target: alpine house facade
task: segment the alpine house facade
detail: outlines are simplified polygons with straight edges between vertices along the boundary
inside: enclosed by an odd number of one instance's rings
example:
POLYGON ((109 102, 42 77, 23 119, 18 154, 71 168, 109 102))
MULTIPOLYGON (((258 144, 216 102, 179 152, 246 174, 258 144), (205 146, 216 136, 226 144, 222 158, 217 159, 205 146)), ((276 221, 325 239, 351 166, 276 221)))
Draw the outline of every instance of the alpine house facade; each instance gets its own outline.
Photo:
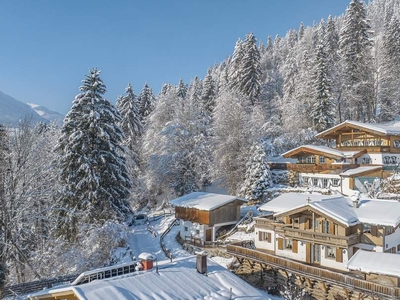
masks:
POLYGON ((342 270, 347 270, 346 264, 358 250, 386 253, 400 253, 400 202, 392 200, 380 200, 349 198, 341 196, 328 196, 313 194, 284 194, 258 208, 267 215, 256 218, 255 235, 255 249, 263 249, 272 254, 314 265, 342 270))
POLYGON ((289 163, 287 167, 289 171, 298 173, 299 184, 305 186, 325 188, 339 191, 346 195, 352 195, 355 190, 365 192, 364 182, 372 183, 377 178, 386 178, 396 170, 400 162, 400 123, 394 123, 390 125, 376 124, 370 124, 353 121, 346 121, 320 133, 315 137, 326 140, 328 146, 306 145, 295 148, 281 155, 285 158, 296 159, 297 163, 289 163))

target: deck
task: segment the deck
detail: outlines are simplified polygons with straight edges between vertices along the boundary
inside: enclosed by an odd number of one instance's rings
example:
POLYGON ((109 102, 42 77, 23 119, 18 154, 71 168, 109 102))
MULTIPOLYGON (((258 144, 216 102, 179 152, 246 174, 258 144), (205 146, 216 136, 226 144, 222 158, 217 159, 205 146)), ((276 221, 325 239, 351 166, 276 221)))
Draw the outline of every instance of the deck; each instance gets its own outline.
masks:
POLYGON ((300 276, 314 280, 323 281, 327 284, 337 285, 346 289, 351 290, 355 289, 359 291, 371 294, 379 295, 387 299, 400 299, 400 288, 396 287, 392 287, 360 279, 345 273, 329 269, 314 266, 279 257, 263 251, 243 247, 236 245, 227 245, 227 253, 239 258, 248 260, 273 267, 283 269, 300 276))

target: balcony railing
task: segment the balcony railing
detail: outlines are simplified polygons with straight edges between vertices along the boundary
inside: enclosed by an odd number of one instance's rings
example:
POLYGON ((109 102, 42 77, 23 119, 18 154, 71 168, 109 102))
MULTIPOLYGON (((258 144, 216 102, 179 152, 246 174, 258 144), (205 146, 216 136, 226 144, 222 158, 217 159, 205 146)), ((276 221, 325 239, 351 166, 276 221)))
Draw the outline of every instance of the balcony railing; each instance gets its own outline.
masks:
POLYGON ((335 246, 348 247, 358 243, 361 241, 361 234, 354 234, 347 236, 342 236, 323 233, 310 231, 311 230, 305 230, 295 229, 287 227, 283 227, 283 232, 285 236, 304 241, 316 242, 324 245, 335 246))
POLYGON ((319 232, 315 232, 311 230, 303 230, 294 228, 290 225, 282 223, 279 223, 271 219, 262 218, 258 217, 253 219, 256 221, 256 228, 271 230, 281 233, 286 237, 290 237, 299 240, 306 241, 315 242, 326 245, 333 246, 339 246, 347 248, 348 247, 361 242, 361 234, 354 234, 347 236, 342 236, 323 233, 319 232))
POLYGON ((337 285, 351 290, 355 289, 359 291, 380 296, 384 299, 392 298, 393 299, 399 299, 400 295, 400 287, 392 287, 361 279, 348 275, 319 267, 312 266, 267 253, 254 249, 250 249, 235 245, 227 245, 227 253, 237 257, 251 260, 255 262, 267 264, 271 266, 284 269, 295 274, 305 276, 313 280, 324 281, 325 283, 337 285))
POLYGON ((341 163, 333 164, 301 164, 298 163, 294 164, 288 164, 287 166, 288 170, 293 171, 304 173, 318 173, 326 171, 329 171, 340 174, 343 170, 352 169, 356 168, 360 166, 359 164, 339 164, 341 163))

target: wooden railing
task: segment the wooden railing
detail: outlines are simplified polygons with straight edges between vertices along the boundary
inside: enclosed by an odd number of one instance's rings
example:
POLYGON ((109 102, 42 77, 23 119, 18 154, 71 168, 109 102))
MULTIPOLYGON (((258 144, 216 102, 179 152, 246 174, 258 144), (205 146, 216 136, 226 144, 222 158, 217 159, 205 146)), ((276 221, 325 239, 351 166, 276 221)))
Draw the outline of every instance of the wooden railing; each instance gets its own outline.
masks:
POLYGON ((341 173, 344 169, 352 169, 356 168, 360 166, 359 164, 305 164, 297 163, 295 164, 288 164, 287 166, 288 170, 300 172, 304 173, 308 173, 328 171, 337 171, 337 173, 341 173))
POLYGON ((400 288, 387 286, 353 277, 345 274, 325 269, 312 266, 266 253, 255 249, 250 249, 235 245, 227 245, 227 253, 237 257, 251 260, 255 262, 266 264, 274 267, 281 268, 296 274, 305 276, 313 280, 323 281, 327 283, 343 287, 351 290, 355 289, 360 291, 382 296, 386 299, 399 299, 400 295, 400 288))
POLYGON ((305 241, 314 241, 319 242, 323 244, 335 246, 349 247, 350 246, 359 243, 361 240, 360 234, 354 234, 347 236, 342 236, 323 233, 305 230, 295 229, 288 227, 283 227, 283 232, 286 237, 291 237, 295 239, 299 239, 305 241))
POLYGON ((179 219, 174 219, 165 231, 160 237, 160 246, 163 251, 165 254, 171 261, 172 262, 173 257, 171 251, 168 249, 166 247, 164 243, 164 237, 170 232, 174 225, 175 226, 179 221, 179 219))

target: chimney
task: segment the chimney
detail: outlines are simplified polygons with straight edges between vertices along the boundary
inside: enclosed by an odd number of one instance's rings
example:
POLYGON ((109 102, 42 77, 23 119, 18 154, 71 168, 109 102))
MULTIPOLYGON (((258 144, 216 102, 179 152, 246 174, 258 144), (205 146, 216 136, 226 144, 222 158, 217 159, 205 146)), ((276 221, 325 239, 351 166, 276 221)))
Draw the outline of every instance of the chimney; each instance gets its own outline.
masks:
POLYGON ((142 253, 138 256, 141 260, 141 264, 143 268, 143 270, 149 270, 153 268, 153 262, 156 258, 152 255, 148 253, 144 252, 145 253, 142 253))
POLYGON ((196 262, 196 268, 198 272, 202 274, 206 274, 207 272, 207 255, 204 251, 202 252, 197 253, 196 262))
POLYGON ((309 196, 306 200, 307 202, 307 204, 309 204, 311 200, 309 196))
POLYGON ((353 204, 353 208, 359 208, 359 192, 357 192, 351 196, 351 199, 353 204))

